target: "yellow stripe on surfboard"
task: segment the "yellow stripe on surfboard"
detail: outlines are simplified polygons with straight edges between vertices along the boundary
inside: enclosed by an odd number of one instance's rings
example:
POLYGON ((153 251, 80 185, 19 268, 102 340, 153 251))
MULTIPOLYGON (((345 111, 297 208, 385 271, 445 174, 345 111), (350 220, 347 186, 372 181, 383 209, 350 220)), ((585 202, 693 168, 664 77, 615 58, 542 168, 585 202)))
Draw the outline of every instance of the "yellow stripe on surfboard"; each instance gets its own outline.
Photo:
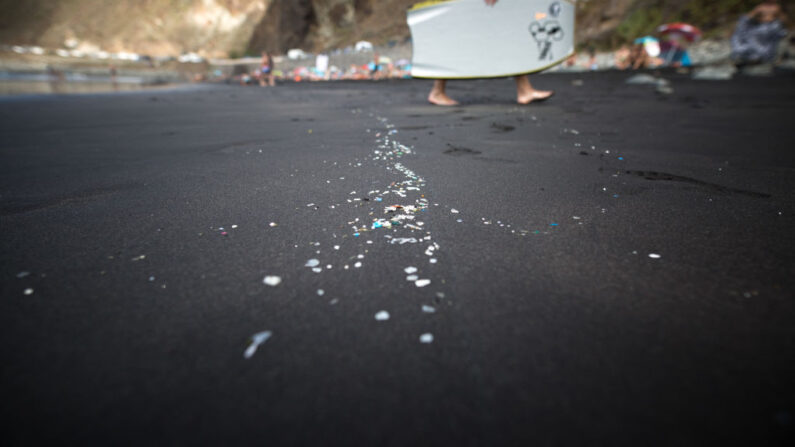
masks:
MULTIPOLYGON (((443 3, 448 3, 453 2, 459 0, 427 0, 412 5, 409 9, 409 11, 413 11, 421 9, 443 3)), ((571 4, 576 4, 575 0, 562 0, 571 4)))
POLYGON ((413 5, 409 8, 409 11, 413 11, 436 5, 442 3, 447 3, 452 2, 458 0, 425 0, 427 1, 420 2, 413 5))

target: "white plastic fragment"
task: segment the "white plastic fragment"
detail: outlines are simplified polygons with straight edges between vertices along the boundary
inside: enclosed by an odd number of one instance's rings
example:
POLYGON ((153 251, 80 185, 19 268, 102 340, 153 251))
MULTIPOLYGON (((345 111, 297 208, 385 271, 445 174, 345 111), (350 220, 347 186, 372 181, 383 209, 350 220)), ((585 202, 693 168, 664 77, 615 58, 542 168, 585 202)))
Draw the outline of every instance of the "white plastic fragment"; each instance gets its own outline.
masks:
POLYGON ((412 281, 412 282, 417 280, 420 278, 416 275, 412 274, 413 275, 408 275, 406 278, 407 281, 412 281))
POLYGON ((415 283, 416 287, 424 287, 430 284, 432 280, 428 279, 418 279, 420 280, 416 280, 415 283))
POLYGON ((323 289, 318 289, 317 291, 317 295, 319 296, 323 296, 324 294, 325 293, 323 289))
POLYGON ((426 313, 435 313, 436 309, 434 307, 426 305, 422 305, 422 311, 426 313))
POLYGON ((279 276, 273 275, 269 275, 264 277, 263 282, 266 285, 271 286, 275 286, 279 285, 282 281, 282 278, 279 276))
POLYGON ((271 227, 276 227, 278 224, 274 222, 270 222, 269 225, 271 227))
POLYGON ((320 263, 321 262, 317 259, 313 258, 307 261, 305 265, 307 267, 317 267, 320 263))
POLYGON ((412 266, 411 266, 404 268, 405 273, 410 274, 417 272, 417 268, 412 266))
POLYGON ((248 359, 252 357, 256 353, 258 346, 265 342, 271 337, 272 333, 271 331, 264 331, 252 335, 250 344, 249 345, 244 352, 244 358, 248 359))
POLYGON ((659 254, 654 253, 650 253, 648 256, 653 259, 657 259, 661 258, 661 255, 659 254))
POLYGON ((24 294, 26 295, 30 295, 33 294, 34 290, 31 288, 27 288, 24 290, 24 294))
POLYGON ((383 311, 383 310, 376 313, 374 318, 378 321, 385 321, 389 319, 390 318, 390 314, 386 311, 383 311))
POLYGON ((451 213, 457 214, 460 212, 456 209, 453 208, 449 211, 451 211, 451 213))
POLYGON ((322 268, 320 267, 316 267, 312 268, 312 271, 316 273, 318 273, 322 272, 322 268))
POLYGON ((362 265, 362 263, 357 261, 354 265, 354 268, 360 268, 362 265))
POLYGON ((416 243, 418 242, 416 238, 411 237, 411 238, 402 237, 400 238, 394 238, 390 239, 390 244, 397 244, 402 245, 406 243, 416 243))
POLYGON ((434 339, 433 334, 429 333, 425 333, 420 336, 419 341, 424 344, 428 344, 432 343, 434 339))
POLYGON ((21 271, 15 276, 18 278, 23 278, 31 274, 27 271, 21 271))

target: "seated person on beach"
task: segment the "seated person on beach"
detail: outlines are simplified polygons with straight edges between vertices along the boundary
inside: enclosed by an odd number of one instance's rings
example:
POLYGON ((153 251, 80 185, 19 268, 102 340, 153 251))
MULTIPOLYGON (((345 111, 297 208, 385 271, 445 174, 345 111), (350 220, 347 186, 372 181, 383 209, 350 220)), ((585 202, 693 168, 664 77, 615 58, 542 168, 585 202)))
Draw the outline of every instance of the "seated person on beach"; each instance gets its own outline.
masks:
MULTIPOLYGON (((542 101, 552 96, 554 92, 548 91, 536 90, 531 84, 527 75, 515 76, 517 91, 517 103, 522 104, 528 104, 534 101, 542 101)), ((450 106, 457 105, 458 102, 449 97, 446 93, 446 79, 436 79, 427 99, 431 104, 443 106, 450 106)), ((494 5, 498 0, 484 0, 487 5, 494 5)))
POLYGON ((731 58, 738 64, 744 64, 767 63, 772 62, 776 59, 778 44, 787 34, 787 29, 784 24, 786 17, 777 0, 765 0, 751 11, 740 18, 731 39, 731 58))
POLYGON ((626 45, 622 45, 619 49, 615 51, 614 56, 614 61, 616 68, 620 70, 624 70, 630 67, 630 48, 626 45))
POLYGON ((258 75, 259 81, 260 86, 266 86, 266 82, 268 86, 275 86, 275 79, 273 71, 274 67, 273 59, 267 51, 263 51, 262 56, 261 63, 258 75))

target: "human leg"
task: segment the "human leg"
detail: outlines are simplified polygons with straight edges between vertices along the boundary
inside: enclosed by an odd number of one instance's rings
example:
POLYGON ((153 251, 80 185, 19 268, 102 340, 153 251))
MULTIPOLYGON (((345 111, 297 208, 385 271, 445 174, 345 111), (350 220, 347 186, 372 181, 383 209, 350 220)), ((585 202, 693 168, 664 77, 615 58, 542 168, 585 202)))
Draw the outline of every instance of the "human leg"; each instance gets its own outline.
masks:
POLYGON ((531 84, 527 75, 520 76, 516 76, 515 78, 517 89, 517 102, 520 104, 528 104, 533 101, 542 101, 548 98, 555 93, 552 91, 543 91, 534 89, 531 84))
POLYGON ((429 94, 428 99, 429 102, 435 105, 448 106, 456 105, 459 103, 454 100, 447 95, 445 91, 446 85, 446 80, 442 79, 435 80, 432 88, 429 94))

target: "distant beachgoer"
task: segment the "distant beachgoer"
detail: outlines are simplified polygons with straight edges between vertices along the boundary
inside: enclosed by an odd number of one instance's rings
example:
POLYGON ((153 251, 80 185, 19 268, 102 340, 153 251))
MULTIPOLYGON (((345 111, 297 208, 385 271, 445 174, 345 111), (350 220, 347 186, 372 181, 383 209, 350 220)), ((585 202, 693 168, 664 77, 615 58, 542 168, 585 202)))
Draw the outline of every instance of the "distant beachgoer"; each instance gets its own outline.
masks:
POLYGON ((632 69, 636 70, 659 66, 662 65, 662 60, 658 57, 660 54, 660 47, 659 43, 656 39, 649 36, 645 36, 635 40, 633 45, 630 50, 629 57, 629 63, 632 69))
MULTIPOLYGON (((530 82, 527 75, 515 76, 517 91, 517 103, 522 104, 528 104, 534 101, 539 102, 547 99, 553 95, 554 91, 548 91, 538 90, 533 87, 530 82)), ((458 104, 458 102, 449 97, 446 93, 446 79, 435 80, 427 99, 431 104, 443 106, 453 106, 458 104)), ((498 0, 484 0, 487 5, 491 6, 495 4, 498 0)))
POLYGON ((630 67, 631 64, 630 59, 630 48, 626 45, 622 45, 619 49, 615 51, 614 55, 614 59, 615 67, 620 70, 624 70, 630 67))
POLYGON ((596 58, 596 53, 595 48, 591 47, 588 51, 589 57, 586 68, 592 71, 594 71, 598 69, 598 64, 596 58))
POLYGON ((267 83, 268 86, 275 86, 274 67, 273 59, 267 51, 263 51, 259 73, 259 84, 264 87, 267 83))
POLYGON ((731 56, 734 61, 739 64, 769 63, 776 59, 778 44, 787 34, 787 29, 784 24, 786 17, 777 0, 765 0, 751 11, 740 18, 731 39, 731 45, 732 49, 731 56))

